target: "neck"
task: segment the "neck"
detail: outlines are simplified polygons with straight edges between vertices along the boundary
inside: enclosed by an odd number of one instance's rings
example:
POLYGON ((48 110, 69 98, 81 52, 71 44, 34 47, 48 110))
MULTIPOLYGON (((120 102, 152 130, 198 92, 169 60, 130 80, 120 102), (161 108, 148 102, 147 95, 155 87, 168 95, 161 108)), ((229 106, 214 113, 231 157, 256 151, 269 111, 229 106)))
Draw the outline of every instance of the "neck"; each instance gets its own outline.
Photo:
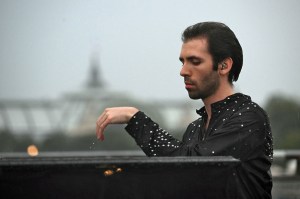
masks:
POLYGON ((208 117, 208 121, 210 120, 211 116, 211 104, 215 103, 216 102, 220 101, 233 94, 234 94, 234 90, 232 86, 231 85, 227 85, 225 86, 220 86, 218 90, 212 95, 204 99, 203 100, 208 117))

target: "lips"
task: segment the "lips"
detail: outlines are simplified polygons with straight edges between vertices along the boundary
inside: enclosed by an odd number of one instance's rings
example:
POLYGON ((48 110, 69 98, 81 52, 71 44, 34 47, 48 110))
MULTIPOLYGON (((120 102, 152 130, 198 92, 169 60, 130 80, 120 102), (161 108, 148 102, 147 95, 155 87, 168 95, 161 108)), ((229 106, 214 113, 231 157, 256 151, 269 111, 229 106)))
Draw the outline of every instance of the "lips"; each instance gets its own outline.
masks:
POLYGON ((195 86, 191 80, 190 78, 185 76, 184 79, 185 87, 186 89, 190 89, 195 86))
POLYGON ((189 82, 185 82, 185 88, 188 89, 192 88, 194 85, 193 84, 189 82))

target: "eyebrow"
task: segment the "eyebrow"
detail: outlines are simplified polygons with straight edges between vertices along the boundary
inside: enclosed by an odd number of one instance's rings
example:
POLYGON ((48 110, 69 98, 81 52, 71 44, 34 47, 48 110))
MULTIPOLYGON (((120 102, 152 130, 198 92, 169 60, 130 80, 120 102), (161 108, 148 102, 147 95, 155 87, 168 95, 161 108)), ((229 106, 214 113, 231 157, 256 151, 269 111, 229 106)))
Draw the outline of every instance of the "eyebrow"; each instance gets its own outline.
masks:
MULTIPOLYGON (((192 60, 196 59, 200 61, 202 61, 204 60, 200 57, 194 56, 190 56, 186 58, 188 59, 187 60, 191 61, 192 60)), ((181 57, 179 57, 179 59, 182 63, 184 59, 181 57)))

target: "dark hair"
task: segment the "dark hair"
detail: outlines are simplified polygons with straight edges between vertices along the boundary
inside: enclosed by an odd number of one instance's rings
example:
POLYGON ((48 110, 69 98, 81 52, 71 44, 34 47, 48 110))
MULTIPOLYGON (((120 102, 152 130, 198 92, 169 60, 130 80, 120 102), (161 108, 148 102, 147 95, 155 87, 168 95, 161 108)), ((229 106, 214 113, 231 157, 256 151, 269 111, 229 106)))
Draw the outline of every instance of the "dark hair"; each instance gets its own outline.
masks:
POLYGON ((201 22, 203 23, 198 23, 187 28, 186 28, 182 34, 182 42, 186 42, 192 39, 201 38, 206 38, 207 40, 209 53, 212 55, 213 61, 213 66, 214 70, 217 70, 218 64, 224 60, 229 57, 233 60, 233 65, 228 78, 229 82, 237 81, 243 64, 243 55, 242 48, 238 40, 233 32, 229 27, 222 23, 216 22, 201 22))

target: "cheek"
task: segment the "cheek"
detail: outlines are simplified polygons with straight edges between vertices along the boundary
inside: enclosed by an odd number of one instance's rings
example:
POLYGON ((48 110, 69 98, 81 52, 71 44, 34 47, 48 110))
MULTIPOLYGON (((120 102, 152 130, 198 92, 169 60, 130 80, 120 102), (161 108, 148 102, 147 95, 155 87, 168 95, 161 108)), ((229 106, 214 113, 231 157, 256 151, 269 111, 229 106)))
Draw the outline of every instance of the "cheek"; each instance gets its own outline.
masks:
POLYGON ((207 75, 205 71, 200 71, 198 70, 193 72, 193 77, 194 81, 198 83, 202 83, 205 78, 207 75))
POLYGON ((199 71, 195 71, 193 79, 196 86, 197 85, 199 87, 203 87, 201 86, 209 84, 213 81, 216 81, 216 79, 218 75, 218 74, 213 71, 201 71, 197 70, 199 71))

